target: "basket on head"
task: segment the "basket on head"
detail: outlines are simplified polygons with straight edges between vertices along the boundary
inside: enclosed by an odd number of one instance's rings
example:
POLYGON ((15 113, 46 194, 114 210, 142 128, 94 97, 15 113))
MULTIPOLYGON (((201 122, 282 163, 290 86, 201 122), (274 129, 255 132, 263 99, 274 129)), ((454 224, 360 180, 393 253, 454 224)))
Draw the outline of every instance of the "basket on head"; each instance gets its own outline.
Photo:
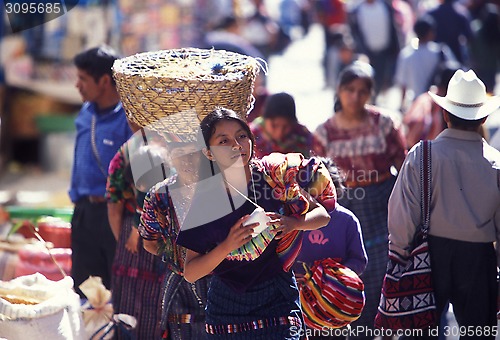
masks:
POLYGON ((129 119, 142 127, 149 126, 154 130, 163 131, 172 131, 178 128, 182 129, 184 124, 198 124, 201 119, 217 107, 224 107, 230 109, 245 118, 253 106, 253 98, 252 93, 256 76, 259 70, 259 64, 257 60, 251 57, 232 52, 221 50, 208 50, 193 48, 185 48, 141 53, 117 60, 113 66, 113 72, 119 94, 124 108, 129 119), (194 109, 198 117, 198 122, 178 121, 179 113, 190 111, 194 109), (175 120, 162 120, 171 115, 176 115, 175 120), (176 126, 172 127, 172 121, 177 121, 176 126))
POLYGON ((309 328, 321 330, 327 328, 340 328, 345 326, 356 320, 360 317, 365 302, 364 285, 362 281, 355 272, 334 260, 330 258, 315 261, 311 269, 304 265, 306 272, 303 283, 299 286, 300 298, 305 323, 309 328))

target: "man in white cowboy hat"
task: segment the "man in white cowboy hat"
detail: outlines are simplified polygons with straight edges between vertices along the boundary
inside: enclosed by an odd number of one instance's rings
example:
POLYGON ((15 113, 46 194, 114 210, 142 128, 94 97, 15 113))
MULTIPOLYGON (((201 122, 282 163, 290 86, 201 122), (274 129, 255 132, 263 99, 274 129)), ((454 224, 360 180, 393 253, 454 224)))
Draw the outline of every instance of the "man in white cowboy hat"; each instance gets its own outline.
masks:
MULTIPOLYGON (((488 115, 499 108, 500 98, 487 96, 484 84, 473 71, 457 70, 449 83, 446 96, 442 97, 429 92, 433 99, 443 110, 443 116, 448 127, 431 142, 432 189, 429 246, 437 313, 441 314, 448 302, 452 304, 459 326, 473 326, 472 337, 486 337, 497 332, 484 333, 484 329, 496 327, 497 289, 496 283, 498 248, 496 257, 493 243, 500 240, 500 152, 488 145, 478 132, 488 115)), ((421 186, 420 182, 421 166, 420 159, 421 145, 417 144, 410 151, 402 167, 389 201, 388 214, 389 248, 402 255, 409 255, 416 227, 421 223, 421 186)))

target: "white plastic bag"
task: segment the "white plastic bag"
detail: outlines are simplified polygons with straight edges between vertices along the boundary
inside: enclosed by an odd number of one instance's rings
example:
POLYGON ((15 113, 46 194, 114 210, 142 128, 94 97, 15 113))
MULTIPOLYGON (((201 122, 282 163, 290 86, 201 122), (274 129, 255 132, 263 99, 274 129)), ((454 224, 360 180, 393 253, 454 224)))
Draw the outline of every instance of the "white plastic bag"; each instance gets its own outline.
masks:
POLYGON ((113 315, 113 307, 110 302, 111 298, 111 292, 105 288, 100 277, 94 277, 90 276, 87 280, 82 283, 79 287, 88 300, 82 307, 83 317, 87 338, 93 340, 103 340, 112 339, 117 325, 123 326, 126 329, 130 329, 135 328, 137 322, 135 318, 131 316, 123 314, 117 314, 113 315))

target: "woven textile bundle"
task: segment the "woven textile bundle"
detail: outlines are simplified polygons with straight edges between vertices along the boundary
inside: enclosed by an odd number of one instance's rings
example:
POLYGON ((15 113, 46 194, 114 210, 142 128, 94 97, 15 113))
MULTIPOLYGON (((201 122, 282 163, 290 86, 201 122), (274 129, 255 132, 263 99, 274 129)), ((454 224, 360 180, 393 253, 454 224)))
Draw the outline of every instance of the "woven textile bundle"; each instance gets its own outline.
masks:
POLYGON ((124 108, 129 119, 142 127, 148 127, 158 131, 167 131, 181 133, 185 130, 190 132, 193 125, 198 125, 200 120, 217 107, 222 107, 230 109, 245 118, 253 106, 254 99, 252 95, 255 79, 259 70, 259 63, 255 58, 222 50, 208 50, 192 48, 185 48, 141 53, 124 58, 115 61, 113 68, 114 77, 124 108), (183 116, 182 112, 192 112, 194 109, 199 121, 192 122, 192 115, 183 116))
POLYGON ((321 330, 327 328, 340 328, 345 326, 356 320, 360 317, 365 302, 364 289, 364 285, 362 281, 355 272, 334 260, 330 258, 316 261, 311 269, 306 268, 306 273, 304 283, 300 285, 300 299, 305 322, 309 328, 321 330))

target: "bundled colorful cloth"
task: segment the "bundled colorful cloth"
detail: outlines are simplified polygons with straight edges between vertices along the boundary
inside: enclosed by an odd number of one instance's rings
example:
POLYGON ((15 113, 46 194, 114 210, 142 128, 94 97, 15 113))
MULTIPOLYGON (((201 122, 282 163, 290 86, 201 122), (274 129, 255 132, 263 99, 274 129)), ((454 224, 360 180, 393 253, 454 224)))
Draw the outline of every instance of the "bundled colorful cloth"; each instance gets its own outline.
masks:
MULTIPOLYGON (((336 191, 327 169, 322 162, 315 158, 304 159, 303 155, 299 153, 282 154, 278 153, 273 153, 254 162, 256 166, 264 173, 266 182, 273 188, 272 192, 273 198, 285 203, 283 214, 291 216, 299 216, 305 214, 309 209, 309 201, 303 192, 307 192, 329 211, 335 209, 336 199, 336 191)), ((258 257, 263 252, 275 235, 270 231, 276 227, 271 226, 245 244, 228 255, 228 259, 245 260, 252 260, 258 257)), ((277 250, 285 271, 289 271, 300 250, 302 243, 302 232, 298 230, 286 234, 280 241, 277 250)))
POLYGON ((300 286, 300 298, 305 324, 312 329, 322 330, 326 328, 340 328, 345 326, 358 319, 362 312, 365 303, 364 286, 362 281, 356 273, 347 267, 339 263, 336 259, 327 258, 313 262, 313 266, 309 268, 304 264, 306 272, 304 279, 300 286))

